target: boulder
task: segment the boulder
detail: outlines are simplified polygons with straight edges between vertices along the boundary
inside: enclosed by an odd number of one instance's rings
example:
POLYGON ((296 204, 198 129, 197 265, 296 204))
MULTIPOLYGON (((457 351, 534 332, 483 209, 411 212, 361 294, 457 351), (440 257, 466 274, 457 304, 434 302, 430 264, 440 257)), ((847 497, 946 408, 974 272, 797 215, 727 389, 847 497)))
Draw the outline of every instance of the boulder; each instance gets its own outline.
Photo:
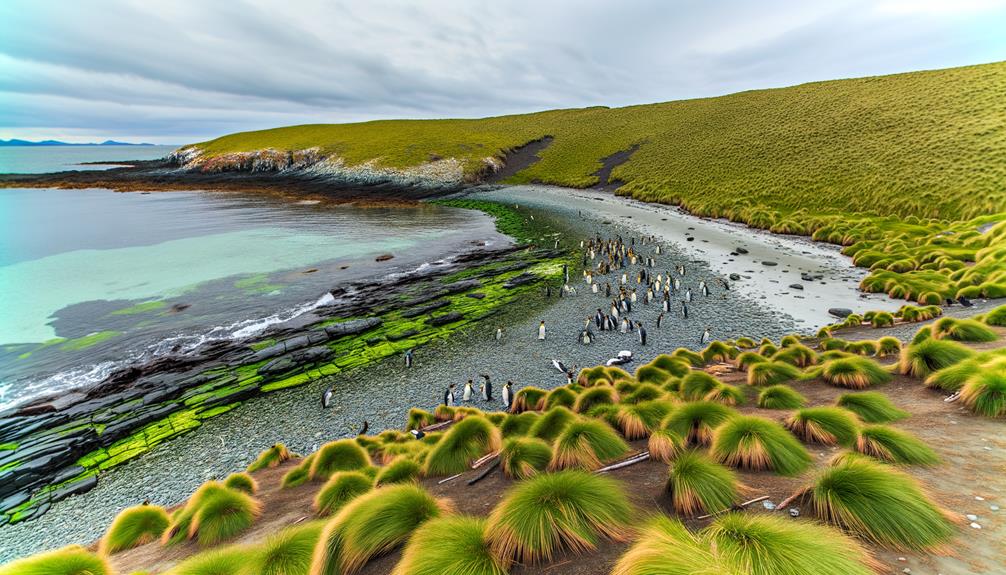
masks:
POLYGON ((438 301, 418 307, 404 310, 401 315, 405 318, 410 318, 425 314, 449 305, 451 301, 447 300, 438 300, 438 301))
POLYGON ((828 311, 829 314, 835 317, 841 318, 845 318, 853 313, 852 309, 846 308, 830 308, 828 311))
POLYGON ((434 317, 427 320, 427 323, 432 326, 441 326, 461 320, 465 316, 458 312, 451 312, 446 314, 434 317))
POLYGON ((734 251, 738 254, 749 254, 748 250, 742 247, 737 247, 734 251))
POLYGON ((733 281, 737 281, 741 279, 741 275, 736 273, 732 273, 728 275, 729 279, 733 281))
POLYGON ((797 290, 803 290, 804 286, 798 283, 794 283, 789 285, 789 288, 797 290))
POLYGON ((770 267, 776 266, 779 264, 778 263, 773 261, 769 261, 765 260, 767 261, 761 261, 762 265, 770 267))
POLYGON ((539 278, 535 275, 529 272, 525 272, 506 281, 502 287, 506 289, 511 289, 538 281, 539 278))

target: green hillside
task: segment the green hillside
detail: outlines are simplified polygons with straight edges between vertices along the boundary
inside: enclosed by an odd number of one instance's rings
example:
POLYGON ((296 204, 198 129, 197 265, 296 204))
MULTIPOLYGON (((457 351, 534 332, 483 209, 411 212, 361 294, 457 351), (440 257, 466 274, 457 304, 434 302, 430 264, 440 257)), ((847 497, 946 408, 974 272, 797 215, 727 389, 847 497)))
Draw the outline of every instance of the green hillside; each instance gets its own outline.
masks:
POLYGON ((404 120, 332 125, 306 125, 230 135, 198 145, 212 154, 268 148, 295 150, 318 146, 345 159, 351 165, 373 160, 387 167, 406 167, 450 156, 462 160, 469 176, 479 171, 483 159, 550 134, 555 140, 541 155, 543 159, 512 179, 579 187, 594 185, 601 158, 639 143, 639 150, 612 175, 627 182, 622 191, 643 200, 681 203, 697 212, 720 215, 745 206, 760 206, 784 212, 811 205, 816 213, 834 210, 961 219, 1006 208, 1006 62, 983 65, 858 79, 819 82, 786 88, 745 92, 726 96, 613 109, 589 108, 470 120, 404 120))

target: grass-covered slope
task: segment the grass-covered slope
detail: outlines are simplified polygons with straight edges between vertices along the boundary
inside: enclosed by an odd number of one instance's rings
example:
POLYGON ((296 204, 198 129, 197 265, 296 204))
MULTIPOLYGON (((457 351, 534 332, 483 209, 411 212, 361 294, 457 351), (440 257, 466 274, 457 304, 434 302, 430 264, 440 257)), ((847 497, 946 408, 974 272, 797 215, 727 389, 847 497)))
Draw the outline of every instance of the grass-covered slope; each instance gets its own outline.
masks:
POLYGON ((469 178, 485 169, 485 159, 545 136, 555 137, 536 163, 514 176, 513 181, 538 181, 576 187, 594 185, 602 158, 639 144, 638 150, 611 174, 627 183, 621 190, 642 200, 680 203, 697 212, 722 214, 751 205, 785 213, 810 205, 817 211, 859 211, 890 215, 963 219, 1001 210, 1006 203, 1006 62, 984 65, 865 78, 819 82, 779 89, 752 91, 717 97, 611 109, 598 107, 469 120, 423 120, 379 121, 353 124, 296 126, 230 135, 196 145, 209 155, 265 149, 292 151, 317 148, 354 166, 371 161, 383 167, 404 168, 446 158, 458 159, 469 178))

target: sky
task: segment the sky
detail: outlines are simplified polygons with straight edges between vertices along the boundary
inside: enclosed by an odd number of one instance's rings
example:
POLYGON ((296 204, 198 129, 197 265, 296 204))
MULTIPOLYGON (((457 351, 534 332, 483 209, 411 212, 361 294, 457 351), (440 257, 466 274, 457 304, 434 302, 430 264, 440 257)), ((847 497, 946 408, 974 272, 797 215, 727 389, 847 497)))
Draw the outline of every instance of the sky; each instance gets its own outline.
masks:
POLYGON ((176 144, 200 141, 233 132, 296 124, 345 122, 389 118, 477 117, 593 105, 617 106, 701 97, 822 80, 941 68, 1006 60, 1006 0, 757 0, 619 0, 494 0, 429 0, 412 2, 381 0, 1 0, 0 5, 0 138, 55 139, 78 142, 110 139, 176 144))

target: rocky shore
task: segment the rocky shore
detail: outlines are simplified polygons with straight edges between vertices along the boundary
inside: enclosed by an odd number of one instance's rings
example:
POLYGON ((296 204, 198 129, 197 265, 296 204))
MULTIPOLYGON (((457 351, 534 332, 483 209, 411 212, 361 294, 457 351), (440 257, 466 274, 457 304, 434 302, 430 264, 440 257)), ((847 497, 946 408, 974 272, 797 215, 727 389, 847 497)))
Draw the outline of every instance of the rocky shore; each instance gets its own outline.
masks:
MULTIPOLYGON (((708 299, 696 295, 688 319, 668 316, 660 329, 654 328, 660 305, 639 305, 632 315, 647 326, 650 341, 642 347, 635 335, 604 331, 591 346, 577 345, 576 337, 585 317, 608 301, 573 278, 578 294, 558 298, 560 261, 572 262, 575 277, 579 239, 591 236, 639 236, 633 228, 572 210, 542 210, 520 206, 517 211, 529 221, 539 222, 537 244, 552 248, 558 237, 564 258, 552 250, 538 255, 533 263, 517 258, 525 252, 512 252, 489 269, 448 274, 449 286, 478 280, 483 285, 449 297, 426 290, 425 295, 373 330, 413 319, 402 317, 416 313, 421 322, 430 317, 445 317, 460 299, 480 303, 499 298, 497 294, 511 292, 501 285, 532 271, 556 287, 546 299, 542 284, 534 282, 511 288, 520 302, 516 305, 499 305, 477 317, 448 324, 449 333, 417 351, 415 368, 405 370, 398 350, 413 346, 404 323, 374 345, 389 345, 396 351, 327 375, 321 370, 303 370, 308 374, 299 387, 277 390, 265 397, 255 394, 213 418, 201 421, 198 432, 171 437, 108 473, 98 471, 100 479, 92 489, 54 504, 44 516, 32 521, 1 527, 0 561, 64 544, 96 539, 120 508, 147 499, 162 505, 175 505, 209 477, 219 477, 241 468, 261 450, 281 440, 298 452, 308 453, 326 440, 353 435, 365 419, 372 431, 401 426, 409 407, 435 407, 448 383, 462 384, 488 373, 498 388, 508 379, 518 388, 527 385, 549 388, 564 384, 566 378, 552 367, 551 359, 558 359, 568 366, 598 365, 622 350, 633 350, 639 364, 674 347, 701 348, 700 335, 706 326, 716 326, 715 337, 724 339, 741 335, 778 337, 798 328, 791 319, 763 308, 756 303, 718 288, 708 299), (333 409, 320 409, 320 394, 331 385, 333 409), (539 320, 547 321, 548 338, 539 342, 535 336, 539 320), (502 343, 493 337, 497 325, 505 329, 502 343), (444 296, 452 298, 450 307, 438 304, 444 296), (554 226, 543 223, 551 216, 562 224, 554 226), (481 293, 489 294, 481 300, 470 296, 481 293), (405 333, 405 340, 390 341, 405 333)), ((681 262, 688 266, 688 283, 704 278, 714 286, 717 273, 668 244, 663 244, 654 269, 663 272, 681 262)), ((275 339, 293 343, 295 350, 277 342, 245 351, 262 362, 256 370, 307 348, 298 346, 305 326, 291 326, 295 331, 275 339)), ((369 332, 345 339, 364 342, 364 346, 339 357, 358 358, 369 349, 369 332)), ((273 385, 283 388, 282 379, 256 384, 261 392, 273 385)), ((348 320, 325 326, 361 326, 348 320)))

